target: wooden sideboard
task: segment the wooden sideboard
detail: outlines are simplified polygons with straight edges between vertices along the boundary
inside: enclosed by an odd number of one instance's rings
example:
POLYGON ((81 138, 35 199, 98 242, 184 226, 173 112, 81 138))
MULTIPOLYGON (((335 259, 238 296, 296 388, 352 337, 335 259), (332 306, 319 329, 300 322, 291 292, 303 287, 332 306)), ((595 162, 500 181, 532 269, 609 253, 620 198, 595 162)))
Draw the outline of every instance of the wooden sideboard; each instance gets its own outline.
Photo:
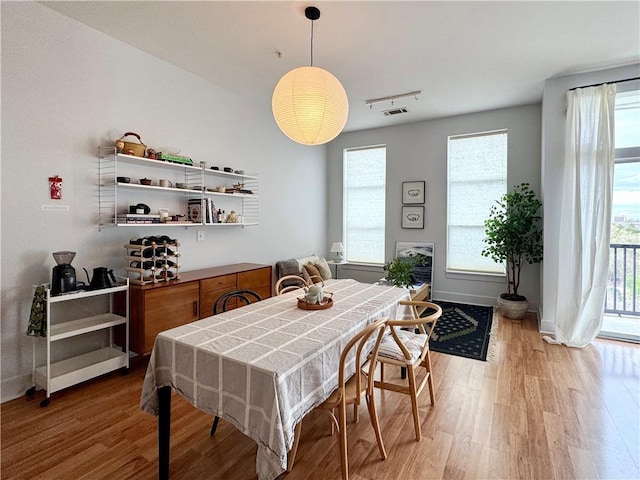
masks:
MULTIPOLYGON (((147 355, 151 353, 157 333, 212 315, 215 301, 223 294, 234 290, 243 289, 253 290, 264 299, 272 295, 272 267, 268 265, 245 263, 235 264, 181 273, 179 280, 154 284, 130 286, 130 349, 138 354, 147 355)), ((234 300, 229 302, 227 308, 236 308, 238 303, 234 300)))

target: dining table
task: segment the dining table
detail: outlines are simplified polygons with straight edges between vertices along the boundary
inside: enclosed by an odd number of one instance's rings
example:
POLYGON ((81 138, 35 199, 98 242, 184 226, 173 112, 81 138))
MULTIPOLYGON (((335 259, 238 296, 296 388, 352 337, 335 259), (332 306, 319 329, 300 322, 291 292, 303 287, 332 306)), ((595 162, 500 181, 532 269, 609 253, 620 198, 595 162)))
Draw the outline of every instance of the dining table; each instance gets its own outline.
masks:
POLYGON ((141 410, 158 417, 158 475, 160 479, 169 479, 171 399, 172 390, 182 396, 196 408, 225 420, 257 443, 256 472, 259 480, 273 480, 287 469, 287 455, 293 446, 295 425, 337 388, 339 359, 344 346, 355 334, 370 323, 381 318, 405 318, 411 314, 409 308, 399 305, 400 300, 410 300, 410 291, 403 288, 363 283, 351 279, 325 280, 323 289, 332 300, 330 308, 310 310, 298 308, 298 298, 304 295, 302 290, 275 296, 162 332, 156 337, 144 380, 140 403, 141 410))

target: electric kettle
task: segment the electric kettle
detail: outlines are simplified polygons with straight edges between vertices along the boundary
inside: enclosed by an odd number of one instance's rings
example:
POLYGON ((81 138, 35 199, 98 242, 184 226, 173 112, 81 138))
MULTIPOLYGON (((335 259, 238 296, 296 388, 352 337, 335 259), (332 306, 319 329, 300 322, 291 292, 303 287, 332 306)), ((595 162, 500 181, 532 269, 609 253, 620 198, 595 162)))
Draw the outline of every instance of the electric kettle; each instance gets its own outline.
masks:
POLYGON ((112 287, 112 282, 116 284, 116 280, 112 269, 108 269, 107 267, 97 267, 93 269, 93 277, 89 280, 89 275, 86 269, 83 268, 87 277, 89 284, 89 289, 94 290, 112 287))

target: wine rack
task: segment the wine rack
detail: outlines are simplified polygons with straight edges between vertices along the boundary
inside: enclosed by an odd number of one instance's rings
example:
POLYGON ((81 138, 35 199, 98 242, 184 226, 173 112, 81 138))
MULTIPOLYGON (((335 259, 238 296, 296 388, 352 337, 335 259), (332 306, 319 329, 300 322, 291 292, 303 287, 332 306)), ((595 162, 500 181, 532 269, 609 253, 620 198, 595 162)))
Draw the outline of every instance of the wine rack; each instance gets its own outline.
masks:
POLYGON ((180 245, 178 241, 167 236, 151 236, 139 238, 132 238, 129 243, 123 246, 126 250, 125 259, 125 267, 130 283, 140 285, 176 280, 180 278, 179 271, 179 260, 180 254, 178 250, 180 245))

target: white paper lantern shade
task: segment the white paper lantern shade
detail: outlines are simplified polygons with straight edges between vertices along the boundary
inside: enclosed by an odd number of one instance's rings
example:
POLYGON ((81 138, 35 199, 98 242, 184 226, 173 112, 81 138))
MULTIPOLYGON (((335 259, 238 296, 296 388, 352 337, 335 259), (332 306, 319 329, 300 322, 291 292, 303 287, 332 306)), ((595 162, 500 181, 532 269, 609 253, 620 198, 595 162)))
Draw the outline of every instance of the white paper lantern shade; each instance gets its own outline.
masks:
POLYGON ((345 90, 337 78, 329 72, 319 67, 303 66, 292 70, 283 76, 275 87, 272 99, 272 109, 275 121, 283 133, 295 142, 307 145, 320 145, 330 141, 340 134, 346 124, 348 117, 348 100, 345 90))

